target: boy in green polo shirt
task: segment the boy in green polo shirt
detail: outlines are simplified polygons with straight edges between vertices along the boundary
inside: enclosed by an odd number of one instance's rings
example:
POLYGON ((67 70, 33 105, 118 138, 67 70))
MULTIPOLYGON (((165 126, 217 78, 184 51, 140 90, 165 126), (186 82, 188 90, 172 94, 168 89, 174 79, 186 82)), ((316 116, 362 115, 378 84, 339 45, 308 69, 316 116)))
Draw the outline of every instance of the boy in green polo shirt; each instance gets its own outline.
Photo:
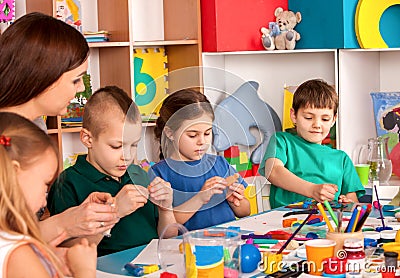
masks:
POLYGON ((322 141, 328 134, 336 119, 338 104, 338 97, 335 89, 324 81, 315 79, 306 81, 300 85, 294 94, 293 103, 290 113, 291 118, 296 127, 296 135, 286 132, 278 132, 271 138, 259 170, 260 174, 265 176, 271 183, 270 194, 270 206, 274 208, 305 200, 307 198, 312 198, 320 202, 327 200, 338 200, 342 202, 358 202, 358 197, 362 196, 365 192, 351 160, 345 152, 322 145, 322 141))
MULTIPOLYGON (((88 148, 88 154, 78 156, 76 164, 63 171, 58 180, 51 188, 48 197, 48 207, 51 214, 56 214, 83 202, 90 193, 97 191, 110 193, 114 198, 120 220, 111 230, 111 237, 104 237, 99 235, 89 238, 93 242, 98 243, 98 255, 101 256, 148 243, 159 236, 168 223, 176 223, 172 208, 172 190, 169 184, 160 178, 156 178, 150 183, 146 172, 137 165, 131 164, 136 160, 137 146, 140 139, 142 126, 140 114, 136 105, 123 90, 114 86, 107 86, 96 91, 86 103, 83 119, 83 125, 80 135, 81 142, 88 148)), ((178 235, 169 228, 167 237, 178 235)), ((104 225, 101 221, 100 225, 104 225)))

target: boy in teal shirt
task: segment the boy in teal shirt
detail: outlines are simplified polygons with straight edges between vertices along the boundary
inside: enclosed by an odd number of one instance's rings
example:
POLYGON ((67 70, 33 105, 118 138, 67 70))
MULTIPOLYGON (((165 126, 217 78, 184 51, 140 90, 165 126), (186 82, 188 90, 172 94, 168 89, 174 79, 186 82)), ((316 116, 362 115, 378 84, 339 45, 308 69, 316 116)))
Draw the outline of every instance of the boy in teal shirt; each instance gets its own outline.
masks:
POLYGON ((294 94, 293 103, 290 113, 291 119, 295 125, 297 134, 296 135, 286 132, 278 132, 271 138, 259 170, 260 174, 265 176, 271 183, 270 196, 270 206, 274 208, 305 200, 307 198, 312 198, 319 202, 337 200, 344 202, 358 202, 358 198, 364 194, 365 190, 360 181, 350 158, 345 152, 322 145, 322 141, 328 134, 336 119, 338 104, 338 97, 333 87, 321 80, 308 80, 300 85, 294 94))
MULTIPOLYGON (((124 91, 114 86, 109 86, 100 89, 90 98, 85 107, 83 119, 83 126, 80 136, 82 142, 88 149, 88 154, 78 156, 76 164, 63 171, 57 182, 51 187, 48 198, 48 207, 51 214, 56 214, 83 202, 89 194, 96 191, 107 192, 113 196, 120 220, 111 230, 111 237, 104 237, 98 234, 89 240, 98 244, 98 255, 100 256, 149 243, 153 238, 157 238, 168 224, 175 223, 175 219, 172 208, 172 190, 169 184, 160 178, 156 178, 150 183, 146 172, 137 165, 131 164, 136 160, 137 145, 141 137, 141 121, 140 114, 136 105, 124 91)), ((166 237, 174 236, 178 233, 170 228, 167 232, 166 237)), ((103 226, 104 222, 93 224, 103 226)))

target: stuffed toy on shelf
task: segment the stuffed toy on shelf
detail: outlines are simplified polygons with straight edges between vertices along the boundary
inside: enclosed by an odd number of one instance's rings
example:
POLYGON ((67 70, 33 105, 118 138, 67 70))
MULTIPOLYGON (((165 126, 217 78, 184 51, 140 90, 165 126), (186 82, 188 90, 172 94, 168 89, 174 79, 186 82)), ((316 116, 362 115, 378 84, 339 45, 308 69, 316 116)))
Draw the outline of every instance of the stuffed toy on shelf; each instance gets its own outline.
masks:
POLYGON ((300 40, 300 34, 294 30, 295 26, 301 21, 301 13, 299 12, 295 13, 291 11, 284 11, 282 7, 278 7, 274 14, 276 18, 276 22, 270 22, 268 28, 263 27, 261 28, 262 38, 261 38, 264 48, 268 50, 272 50, 276 49, 281 50, 293 50, 296 45, 296 41, 300 40))

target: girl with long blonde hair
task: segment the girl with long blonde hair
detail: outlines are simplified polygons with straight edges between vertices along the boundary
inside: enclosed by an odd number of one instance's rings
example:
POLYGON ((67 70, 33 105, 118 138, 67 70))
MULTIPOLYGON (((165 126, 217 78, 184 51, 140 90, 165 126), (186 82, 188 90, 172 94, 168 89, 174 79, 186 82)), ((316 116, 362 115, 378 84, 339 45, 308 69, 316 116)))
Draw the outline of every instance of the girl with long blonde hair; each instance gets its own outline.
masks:
POLYGON ((50 137, 46 135, 43 131, 29 120, 16 114, 7 112, 0 112, 0 262, 1 272, 0 277, 62 277, 66 264, 74 277, 95 277, 96 269, 96 246, 84 239, 78 244, 67 250, 65 256, 65 261, 61 262, 41 235, 36 214, 38 210, 46 205, 46 193, 48 188, 57 176, 58 168, 57 150, 50 137))

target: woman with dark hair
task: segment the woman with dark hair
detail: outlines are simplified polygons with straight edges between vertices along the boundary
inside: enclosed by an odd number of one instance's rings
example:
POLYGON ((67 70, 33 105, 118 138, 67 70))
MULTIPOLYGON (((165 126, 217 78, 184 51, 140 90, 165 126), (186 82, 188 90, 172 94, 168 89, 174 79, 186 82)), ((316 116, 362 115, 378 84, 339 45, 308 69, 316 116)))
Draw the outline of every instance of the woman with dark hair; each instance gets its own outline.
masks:
MULTIPOLYGON (((0 111, 13 112, 23 116, 32 121, 43 115, 53 116, 65 114, 68 104, 74 97, 76 93, 84 89, 82 77, 87 70, 88 64, 89 47, 84 37, 77 30, 65 23, 52 17, 39 13, 30 13, 16 20, 0 37, 0 111)), ((118 220, 114 207, 106 204, 113 200, 110 194, 95 192, 88 196, 87 200, 79 206, 71 208, 62 213, 48 218, 40 222, 40 229, 44 239, 48 241, 61 236, 66 238, 93 235, 102 233, 113 227, 118 220)))

